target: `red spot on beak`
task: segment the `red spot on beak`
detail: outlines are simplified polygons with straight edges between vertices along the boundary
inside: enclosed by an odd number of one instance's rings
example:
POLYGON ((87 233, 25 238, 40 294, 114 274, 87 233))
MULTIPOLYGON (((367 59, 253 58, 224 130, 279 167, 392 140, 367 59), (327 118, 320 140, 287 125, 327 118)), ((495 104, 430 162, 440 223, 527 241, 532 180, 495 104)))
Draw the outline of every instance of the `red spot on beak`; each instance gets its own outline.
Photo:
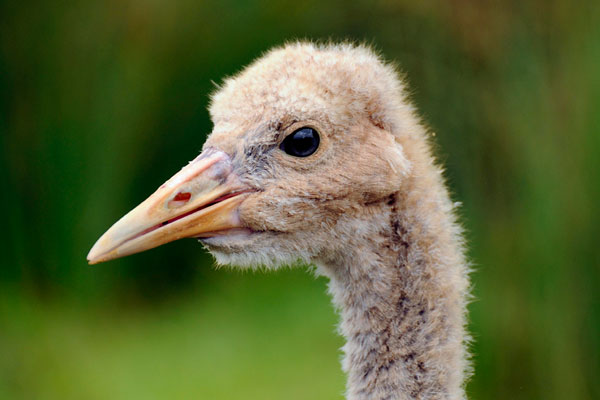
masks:
POLYGON ((173 201, 185 201, 185 202, 189 201, 191 197, 191 193, 187 192, 180 192, 174 197, 173 201))
POLYGON ((169 202, 169 207, 178 207, 183 205, 187 203, 191 198, 191 193, 187 192, 180 192, 176 194, 176 196, 170 201, 169 202))

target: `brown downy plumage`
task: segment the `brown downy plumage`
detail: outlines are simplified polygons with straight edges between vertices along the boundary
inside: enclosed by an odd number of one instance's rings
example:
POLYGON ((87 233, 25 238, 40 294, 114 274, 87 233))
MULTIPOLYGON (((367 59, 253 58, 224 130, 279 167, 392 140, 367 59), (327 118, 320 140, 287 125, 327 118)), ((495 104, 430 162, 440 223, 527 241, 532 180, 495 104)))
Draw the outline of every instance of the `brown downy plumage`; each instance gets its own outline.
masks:
POLYGON ((347 338, 343 368, 348 373, 347 399, 465 399, 463 384, 469 370, 466 347, 465 316, 469 285, 460 229, 442 175, 431 154, 427 133, 404 94, 404 87, 395 70, 381 61, 370 49, 351 45, 320 45, 297 43, 273 50, 227 81, 213 96, 210 111, 215 128, 205 144, 202 154, 110 229, 91 250, 88 258, 92 264, 140 251, 183 237, 199 237, 219 263, 249 267, 261 265, 272 267, 300 262, 316 265, 318 273, 330 278, 329 290, 341 314, 340 332, 347 338))

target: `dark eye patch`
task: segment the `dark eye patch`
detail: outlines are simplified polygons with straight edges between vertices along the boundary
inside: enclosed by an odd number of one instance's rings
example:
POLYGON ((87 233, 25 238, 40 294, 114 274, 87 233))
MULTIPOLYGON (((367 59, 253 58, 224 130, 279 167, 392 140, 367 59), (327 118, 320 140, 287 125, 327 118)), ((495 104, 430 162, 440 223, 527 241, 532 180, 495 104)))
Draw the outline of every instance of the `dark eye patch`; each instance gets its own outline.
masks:
POLYGON ((297 157, 306 157, 311 155, 317 150, 320 143, 320 138, 318 133, 315 129, 308 127, 304 127, 299 129, 298 129, 286 137, 280 145, 280 149, 290 155, 297 157))

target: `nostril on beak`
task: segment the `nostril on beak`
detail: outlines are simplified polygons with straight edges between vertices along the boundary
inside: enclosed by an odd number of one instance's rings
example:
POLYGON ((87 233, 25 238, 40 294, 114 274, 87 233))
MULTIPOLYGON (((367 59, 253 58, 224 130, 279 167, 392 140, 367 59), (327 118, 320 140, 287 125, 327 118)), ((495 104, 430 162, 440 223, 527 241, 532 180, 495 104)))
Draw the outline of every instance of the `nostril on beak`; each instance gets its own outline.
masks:
POLYGON ((187 203, 191 198, 191 193, 187 192, 180 192, 175 195, 173 199, 169 201, 168 205, 170 208, 175 207, 179 207, 187 203))

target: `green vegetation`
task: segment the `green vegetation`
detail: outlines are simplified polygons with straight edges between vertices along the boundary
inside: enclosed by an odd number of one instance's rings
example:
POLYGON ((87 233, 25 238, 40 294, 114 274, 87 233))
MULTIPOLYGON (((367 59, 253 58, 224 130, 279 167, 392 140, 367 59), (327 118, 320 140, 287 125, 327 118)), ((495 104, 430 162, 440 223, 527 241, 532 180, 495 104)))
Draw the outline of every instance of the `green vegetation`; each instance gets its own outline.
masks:
POLYGON ((195 297, 166 301, 149 309, 122 308, 121 304, 99 307, 83 306, 74 302, 59 302, 49 305, 13 297, 2 299, 0 306, 0 325, 5 327, 0 335, 0 350, 3 356, 0 360, 0 398, 47 399, 174 399, 204 398, 209 399, 327 399, 342 398, 345 378, 339 367, 338 352, 343 340, 334 334, 336 318, 327 298, 323 280, 316 281, 303 271, 275 273, 274 279, 282 286, 274 287, 267 275, 243 274, 221 270, 216 276, 217 287, 197 292, 195 297))
POLYGON ((367 41, 406 73, 417 107, 435 134, 455 198, 463 203, 462 215, 475 268, 471 326, 476 373, 468 388, 473 399, 600 399, 600 206, 600 6, 594 1, 457 2, 367 1, 296 2, 254 1, 103 2, 77 0, 73 2, 0 2, 0 177, 4 183, 0 281, 0 399, 161 399, 170 398, 241 399, 341 399, 345 380, 339 369, 341 338, 335 334, 336 317, 325 292, 325 282, 299 269, 267 274, 211 269, 212 261, 194 241, 176 242, 146 253, 88 268, 84 255, 106 228, 197 154, 211 126, 206 109, 213 82, 233 73, 270 47, 295 38, 367 41))

